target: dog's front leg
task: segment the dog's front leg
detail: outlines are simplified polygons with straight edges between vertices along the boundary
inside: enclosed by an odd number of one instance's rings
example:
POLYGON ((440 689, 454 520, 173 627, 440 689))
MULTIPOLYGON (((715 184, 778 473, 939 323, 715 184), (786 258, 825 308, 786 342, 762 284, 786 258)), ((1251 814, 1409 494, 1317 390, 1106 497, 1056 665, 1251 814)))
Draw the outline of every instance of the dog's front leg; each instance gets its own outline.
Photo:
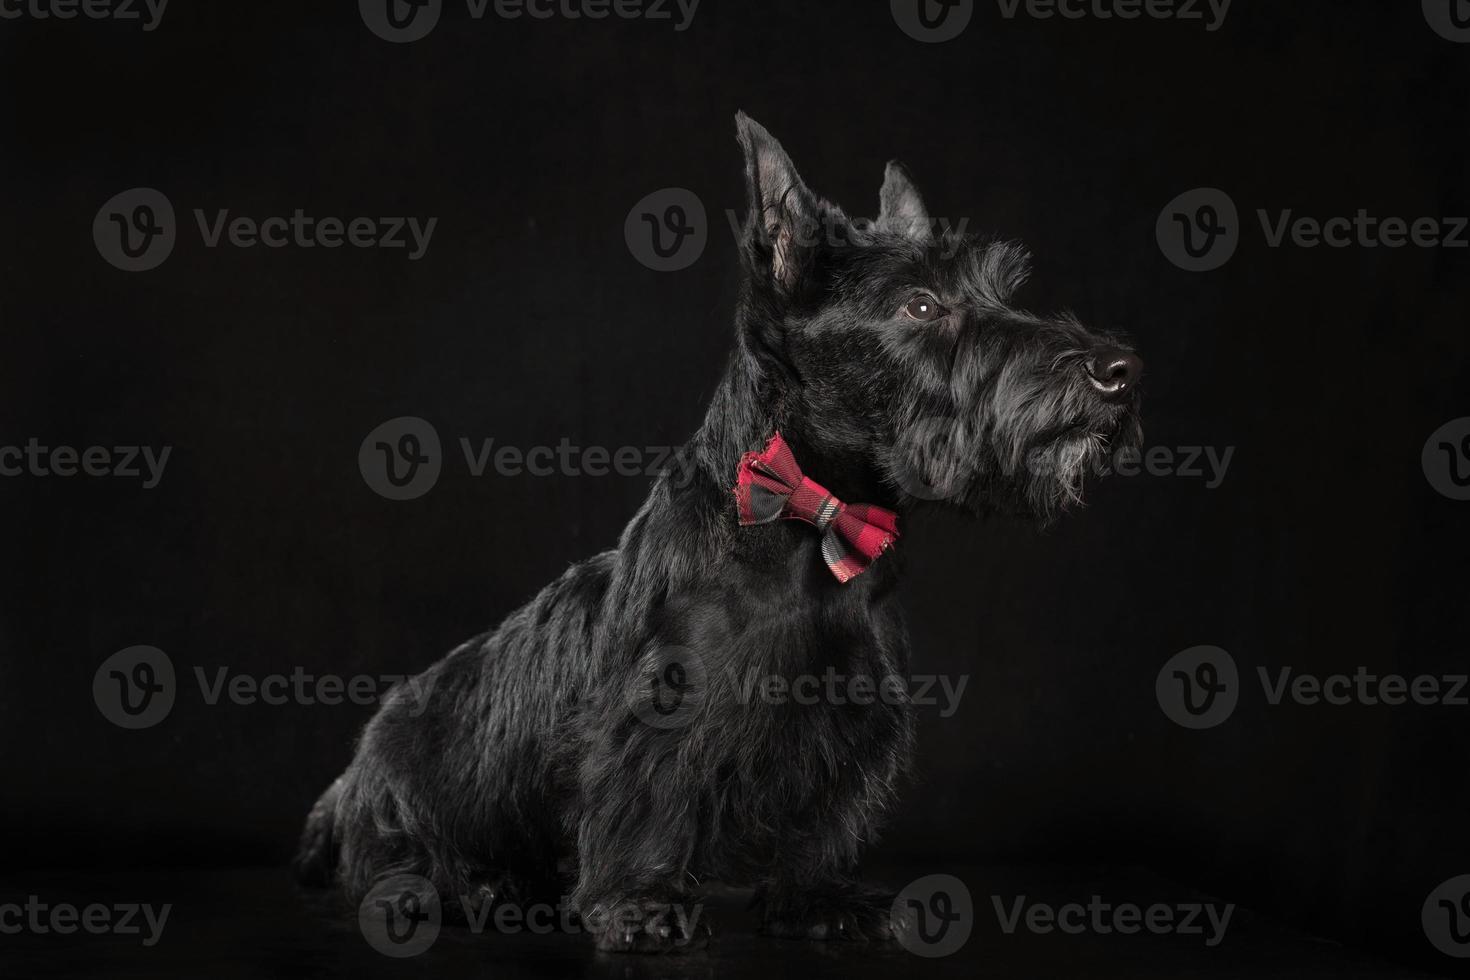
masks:
POLYGON ((573 897, 583 928, 592 935, 599 949, 617 952, 666 952, 703 946, 710 932, 700 903, 690 894, 687 867, 696 842, 697 825, 691 802, 695 797, 686 775, 676 765, 660 766, 672 734, 643 731, 619 746, 610 742, 583 763, 582 775, 583 812, 578 827, 578 883, 573 897))
POLYGON ((755 903, 762 913, 762 932, 773 937, 858 942, 891 940, 898 924, 891 920, 895 894, 861 883, 855 876, 818 874, 814 877, 785 876, 766 883, 757 894, 755 903))

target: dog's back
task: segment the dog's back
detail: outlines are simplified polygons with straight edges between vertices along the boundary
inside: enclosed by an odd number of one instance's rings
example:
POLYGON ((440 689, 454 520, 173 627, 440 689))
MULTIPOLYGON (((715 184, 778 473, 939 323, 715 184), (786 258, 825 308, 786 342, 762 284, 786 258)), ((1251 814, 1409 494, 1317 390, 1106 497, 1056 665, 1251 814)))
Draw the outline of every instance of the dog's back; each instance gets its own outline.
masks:
POLYGON ((350 895, 358 896, 387 874, 420 874, 448 894, 459 894, 490 872, 504 873, 510 865, 527 865, 526 872, 547 870, 561 850, 556 801, 570 791, 561 754, 568 717, 596 680, 591 643, 617 553, 607 552, 575 565, 492 631, 468 641, 418 676, 396 688, 363 731, 352 763, 318 800, 308 817, 295 860, 296 875, 307 885, 328 885, 338 875, 350 895), (488 860, 505 862, 494 869, 485 866, 488 860))

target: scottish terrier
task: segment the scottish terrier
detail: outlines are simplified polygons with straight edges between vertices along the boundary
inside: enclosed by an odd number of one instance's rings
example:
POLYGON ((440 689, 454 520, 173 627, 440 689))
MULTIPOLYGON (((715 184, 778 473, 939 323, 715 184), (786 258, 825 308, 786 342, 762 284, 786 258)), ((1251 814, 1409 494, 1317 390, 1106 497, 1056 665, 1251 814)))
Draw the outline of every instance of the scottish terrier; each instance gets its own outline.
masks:
POLYGON ((660 477, 614 548, 574 566, 494 630, 469 641, 429 668, 416 689, 433 691, 426 707, 408 694, 389 698, 362 733, 352 763, 310 811, 295 864, 303 882, 340 885, 355 899, 396 875, 417 875, 442 896, 471 896, 479 904, 522 900, 538 888, 570 889, 570 905, 603 950, 652 951, 688 944, 703 928, 681 912, 708 880, 755 886, 764 933, 777 936, 868 941, 893 937, 892 897, 860 881, 858 863, 909 768, 914 739, 911 705, 905 695, 817 704, 750 696, 749 680, 838 674, 883 682, 907 676, 909 652, 897 594, 899 515, 929 502, 1048 520, 1082 497, 1084 481, 1116 449, 1137 445, 1140 359, 1118 339, 1089 331, 1070 316, 1039 317, 1012 307, 1012 295, 1028 276, 1022 248, 938 230, 903 166, 888 164, 877 220, 857 219, 807 189, 780 143, 743 112, 736 117, 750 205, 739 243, 742 273, 734 349, 702 426, 685 449, 692 467, 681 481, 660 477))

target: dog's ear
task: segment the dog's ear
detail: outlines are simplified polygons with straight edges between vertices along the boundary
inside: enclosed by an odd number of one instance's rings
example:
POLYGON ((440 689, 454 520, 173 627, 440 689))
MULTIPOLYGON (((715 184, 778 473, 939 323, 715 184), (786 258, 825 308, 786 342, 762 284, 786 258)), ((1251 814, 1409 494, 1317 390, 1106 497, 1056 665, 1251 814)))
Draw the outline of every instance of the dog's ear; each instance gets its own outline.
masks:
POLYGON ((884 181, 880 194, 881 208, 877 223, 880 230, 890 233, 903 235, 925 242, 932 241, 931 220, 920 193, 903 165, 895 160, 887 164, 884 181))
POLYGON ((810 252, 818 218, 819 202, 802 181, 789 157, 779 142, 762 126, 741 111, 736 117, 738 138, 744 153, 749 201, 745 238, 745 250, 756 272, 765 274, 786 293, 793 290, 802 273, 810 252))

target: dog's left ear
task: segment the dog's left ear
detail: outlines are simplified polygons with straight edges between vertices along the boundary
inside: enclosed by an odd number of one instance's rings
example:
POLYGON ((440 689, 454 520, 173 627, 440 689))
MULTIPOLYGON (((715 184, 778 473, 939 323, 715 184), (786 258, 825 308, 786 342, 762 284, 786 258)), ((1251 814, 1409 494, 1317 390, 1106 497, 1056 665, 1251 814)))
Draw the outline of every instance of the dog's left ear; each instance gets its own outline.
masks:
POLYGON ((931 220, 920 193, 903 165, 897 161, 891 161, 887 164, 884 183, 880 192, 881 208, 877 223, 880 230, 890 233, 904 235, 926 243, 932 240, 931 220))
POLYGON ((819 213, 820 202, 805 185, 781 144, 762 126, 741 111, 737 116, 737 134, 744 154, 749 201, 744 243, 747 256, 755 272, 766 275, 787 294, 793 291, 809 259, 819 213))

